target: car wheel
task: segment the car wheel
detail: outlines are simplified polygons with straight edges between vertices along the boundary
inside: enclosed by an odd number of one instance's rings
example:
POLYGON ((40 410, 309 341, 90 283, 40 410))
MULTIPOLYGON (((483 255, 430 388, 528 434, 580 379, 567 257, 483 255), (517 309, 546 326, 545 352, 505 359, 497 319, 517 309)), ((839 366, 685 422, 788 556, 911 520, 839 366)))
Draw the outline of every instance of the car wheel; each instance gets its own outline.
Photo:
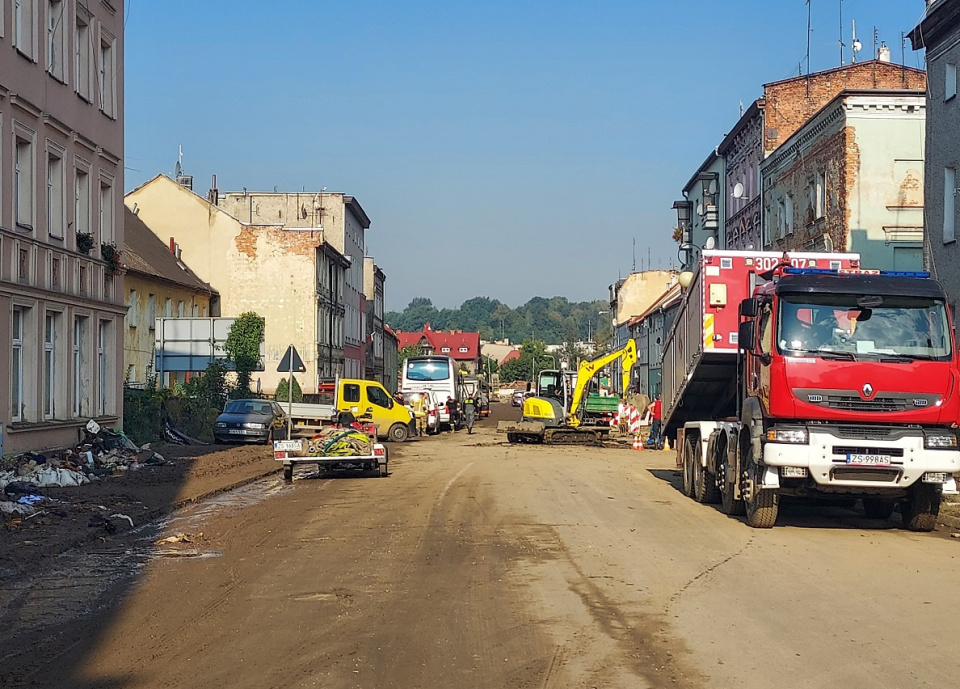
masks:
POLYGON ((389 439, 394 442, 404 442, 408 439, 409 433, 407 426, 401 423, 397 423, 390 427, 388 434, 389 439))

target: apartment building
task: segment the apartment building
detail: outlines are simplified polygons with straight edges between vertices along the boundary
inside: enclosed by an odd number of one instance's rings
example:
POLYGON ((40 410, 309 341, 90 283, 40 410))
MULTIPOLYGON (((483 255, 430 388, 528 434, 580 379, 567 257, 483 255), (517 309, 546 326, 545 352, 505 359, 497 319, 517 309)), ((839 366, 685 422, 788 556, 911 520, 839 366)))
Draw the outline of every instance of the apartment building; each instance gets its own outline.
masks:
POLYGON ((8 454, 67 446, 77 441, 79 428, 91 417, 114 427, 122 422, 123 280, 118 248, 123 246, 123 3, 118 0, 0 0, 0 341, 6 343, 0 383, 5 398, 0 407, 1 453, 8 454))

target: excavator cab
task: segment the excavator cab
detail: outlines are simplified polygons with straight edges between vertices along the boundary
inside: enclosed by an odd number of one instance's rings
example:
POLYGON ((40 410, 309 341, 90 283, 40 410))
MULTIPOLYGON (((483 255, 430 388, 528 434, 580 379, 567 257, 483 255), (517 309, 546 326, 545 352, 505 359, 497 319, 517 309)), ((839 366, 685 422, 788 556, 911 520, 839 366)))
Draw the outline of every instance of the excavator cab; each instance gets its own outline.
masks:
POLYGON ((565 384, 564 378, 570 376, 563 370, 545 370, 540 372, 537 382, 536 395, 525 399, 520 421, 538 421, 549 427, 561 425, 565 420, 568 394, 567 390, 570 386, 565 384))

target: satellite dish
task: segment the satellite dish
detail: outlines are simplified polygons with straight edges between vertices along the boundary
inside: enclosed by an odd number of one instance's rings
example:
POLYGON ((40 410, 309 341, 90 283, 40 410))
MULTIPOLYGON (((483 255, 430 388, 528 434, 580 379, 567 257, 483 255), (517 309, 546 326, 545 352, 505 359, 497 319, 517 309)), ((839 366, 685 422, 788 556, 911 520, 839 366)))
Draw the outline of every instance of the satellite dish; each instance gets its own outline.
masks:
POLYGON ((713 236, 709 236, 706 240, 703 248, 706 250, 713 250, 715 247, 715 240, 713 236))
POLYGON ((857 39, 855 39, 852 44, 852 48, 855 53, 860 51, 862 48, 862 43, 857 39))
POLYGON ((717 190, 717 179, 711 179, 708 186, 708 191, 707 189, 708 194, 712 195, 716 194, 717 190))
POLYGON ((744 186, 741 182, 737 182, 734 187, 733 192, 733 197, 737 199, 743 198, 744 194, 744 186))

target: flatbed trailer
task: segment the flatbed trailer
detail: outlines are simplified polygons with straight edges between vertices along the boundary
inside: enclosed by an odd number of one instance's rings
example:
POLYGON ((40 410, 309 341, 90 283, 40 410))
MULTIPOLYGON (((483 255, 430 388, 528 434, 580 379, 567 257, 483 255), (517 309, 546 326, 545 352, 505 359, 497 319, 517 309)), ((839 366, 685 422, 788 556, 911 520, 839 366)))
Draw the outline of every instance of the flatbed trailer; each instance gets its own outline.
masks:
POLYGON ((275 459, 282 463, 284 480, 291 481, 293 477, 293 469, 296 464, 315 464, 319 470, 360 470, 370 472, 377 472, 377 476, 388 476, 388 450, 383 444, 376 442, 376 430, 374 424, 363 424, 358 428, 349 427, 330 429, 309 439, 303 438, 274 441, 274 451, 275 459))

